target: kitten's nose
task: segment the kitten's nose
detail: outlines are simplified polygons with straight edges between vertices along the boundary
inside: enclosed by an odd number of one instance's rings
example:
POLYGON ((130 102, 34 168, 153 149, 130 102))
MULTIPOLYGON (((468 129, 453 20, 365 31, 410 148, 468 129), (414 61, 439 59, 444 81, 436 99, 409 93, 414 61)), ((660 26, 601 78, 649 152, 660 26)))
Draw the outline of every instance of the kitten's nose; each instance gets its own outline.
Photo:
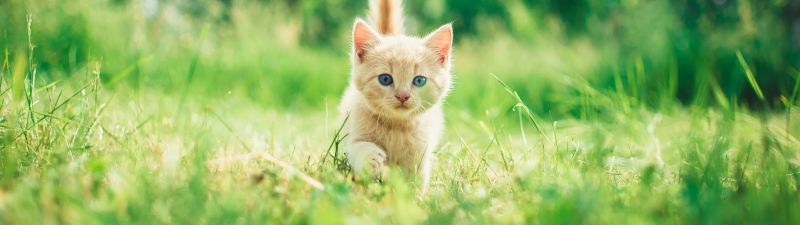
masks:
POLYGON ((406 102, 410 97, 410 95, 409 94, 399 93, 397 94, 395 94, 396 99, 397 99, 402 103, 406 102))

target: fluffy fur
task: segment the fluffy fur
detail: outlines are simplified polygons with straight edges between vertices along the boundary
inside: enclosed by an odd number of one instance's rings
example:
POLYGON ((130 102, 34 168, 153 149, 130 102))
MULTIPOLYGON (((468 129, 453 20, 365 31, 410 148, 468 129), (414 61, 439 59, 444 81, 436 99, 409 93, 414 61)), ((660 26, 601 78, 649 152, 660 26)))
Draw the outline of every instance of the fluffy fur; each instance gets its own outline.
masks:
POLYGON ((374 0, 370 2, 371 20, 377 27, 377 31, 360 19, 356 19, 353 30, 352 72, 349 85, 344 94, 340 108, 342 113, 350 116, 345 128, 349 135, 345 143, 345 150, 349 163, 359 176, 372 177, 383 174, 387 166, 396 166, 405 172, 421 179, 423 193, 427 190, 434 150, 438 143, 444 127, 442 103, 451 86, 451 55, 453 32, 450 24, 445 25, 423 38, 403 36, 401 0, 374 0), (383 85, 377 80, 380 74, 389 74, 393 79, 392 85, 383 85), (427 83, 422 86, 414 86, 411 81, 417 76, 427 77, 427 83))

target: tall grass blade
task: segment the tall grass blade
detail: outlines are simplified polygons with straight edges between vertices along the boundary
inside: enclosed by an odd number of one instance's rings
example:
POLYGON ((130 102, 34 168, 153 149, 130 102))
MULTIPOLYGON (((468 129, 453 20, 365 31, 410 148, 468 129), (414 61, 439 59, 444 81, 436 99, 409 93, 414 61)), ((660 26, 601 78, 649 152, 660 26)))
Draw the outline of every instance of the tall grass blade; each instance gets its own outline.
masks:
POLYGON ((744 58, 740 50, 735 51, 739 62, 744 70, 748 80, 751 86, 757 95, 759 99, 763 102, 766 101, 766 100, 762 91, 758 84, 752 71, 747 63, 744 58))
POLYGON ((332 159, 335 166, 339 169, 345 169, 350 167, 347 164, 347 160, 341 159, 339 157, 339 146, 349 134, 342 134, 343 129, 349 119, 350 115, 349 113, 345 118, 338 129, 337 129, 331 142, 327 149, 326 154, 322 159, 320 165, 324 165, 324 164, 329 156, 332 159), (332 149, 335 152, 331 153, 332 149))
POLYGON ((107 85, 112 87, 122 81, 130 75, 138 68, 145 64, 145 63, 150 61, 153 57, 154 56, 150 55, 141 58, 124 69, 120 72, 112 76, 113 78, 111 81, 107 82, 107 85))
POLYGON ((35 84, 36 76, 36 72, 34 68, 33 57, 34 47, 31 40, 32 32, 32 16, 33 15, 29 14, 26 16, 27 22, 28 51, 28 70, 27 72, 29 80, 29 87, 26 98, 27 98, 27 107, 29 120, 34 126, 36 123, 34 116, 32 107, 33 101, 33 95, 35 84))
POLYGON ((796 70, 793 70, 793 73, 795 73, 795 83, 793 87, 793 90, 789 99, 787 106, 787 113, 790 113, 792 107, 795 103, 796 99, 798 95, 798 92, 800 88, 800 71, 796 70))
POLYGON ((513 91, 507 84, 494 74, 490 74, 493 78, 499 82, 506 92, 510 94, 514 98, 516 102, 515 106, 519 110, 524 110, 528 118, 533 124, 539 133, 540 137, 544 140, 548 140, 548 139, 544 132, 539 123, 530 110, 524 103, 517 92, 513 91))
POLYGON ((189 69, 186 75, 186 84, 180 99, 178 103, 175 115, 177 117, 180 113, 189 91, 194 77, 194 75, 198 65, 201 52, 208 35, 209 31, 209 27, 205 26, 201 32, 201 35, 196 52, 192 59, 189 69))
POLYGON ((0 91, 3 91, 2 87, 3 83, 5 83, 6 80, 5 75, 8 68, 9 53, 8 48, 5 48, 4 55, 4 59, 2 65, 1 67, 0 65, 0 91))
MULTIPOLYGON (((206 107, 206 111, 210 113, 216 119, 234 136, 243 149, 247 150, 249 153, 243 156, 237 157, 238 158, 246 159, 253 158, 259 158, 271 163, 287 171, 300 178, 300 179, 316 189, 321 191, 325 189, 324 185, 316 179, 307 174, 303 171, 282 160, 281 160, 265 151, 258 152, 254 152, 244 141, 222 117, 212 109, 206 107)), ((212 164, 215 162, 211 162, 212 164)))
POLYGON ((800 71, 794 69, 793 68, 791 72, 795 74, 794 79, 795 77, 795 83, 791 93, 789 94, 791 95, 787 102, 785 102, 786 112, 786 131, 788 135, 790 133, 791 115, 791 111, 795 104, 799 89, 800 89, 800 71))

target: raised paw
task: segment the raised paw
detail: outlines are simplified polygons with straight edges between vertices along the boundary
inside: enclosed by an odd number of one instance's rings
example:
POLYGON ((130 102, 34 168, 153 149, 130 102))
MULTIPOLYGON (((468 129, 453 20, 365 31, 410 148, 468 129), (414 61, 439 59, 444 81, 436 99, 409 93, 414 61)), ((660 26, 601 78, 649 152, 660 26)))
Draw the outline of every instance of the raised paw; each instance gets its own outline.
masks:
POLYGON ((347 152, 348 159, 352 168, 357 175, 363 178, 369 177, 369 179, 382 177, 386 170, 386 163, 387 157, 385 151, 374 144, 369 142, 357 142, 348 147, 347 152))
POLYGON ((369 172, 376 175, 381 175, 382 173, 385 169, 386 155, 384 151, 380 150, 372 152, 368 157, 370 168, 369 172))

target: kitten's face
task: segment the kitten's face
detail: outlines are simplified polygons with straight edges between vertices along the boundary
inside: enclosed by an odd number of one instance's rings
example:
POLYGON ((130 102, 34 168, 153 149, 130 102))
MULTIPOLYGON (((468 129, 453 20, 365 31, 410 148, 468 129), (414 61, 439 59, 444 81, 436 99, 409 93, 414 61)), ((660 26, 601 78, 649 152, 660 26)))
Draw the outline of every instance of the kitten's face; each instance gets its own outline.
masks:
POLYGON ((452 28, 448 25, 444 26, 425 38, 417 38, 401 36, 395 36, 381 37, 373 32, 365 23, 357 21, 354 30, 353 76, 350 81, 363 95, 369 108, 376 114, 389 117, 405 117, 421 113, 442 100, 449 90, 451 81, 450 68, 450 52, 452 40, 452 28))

